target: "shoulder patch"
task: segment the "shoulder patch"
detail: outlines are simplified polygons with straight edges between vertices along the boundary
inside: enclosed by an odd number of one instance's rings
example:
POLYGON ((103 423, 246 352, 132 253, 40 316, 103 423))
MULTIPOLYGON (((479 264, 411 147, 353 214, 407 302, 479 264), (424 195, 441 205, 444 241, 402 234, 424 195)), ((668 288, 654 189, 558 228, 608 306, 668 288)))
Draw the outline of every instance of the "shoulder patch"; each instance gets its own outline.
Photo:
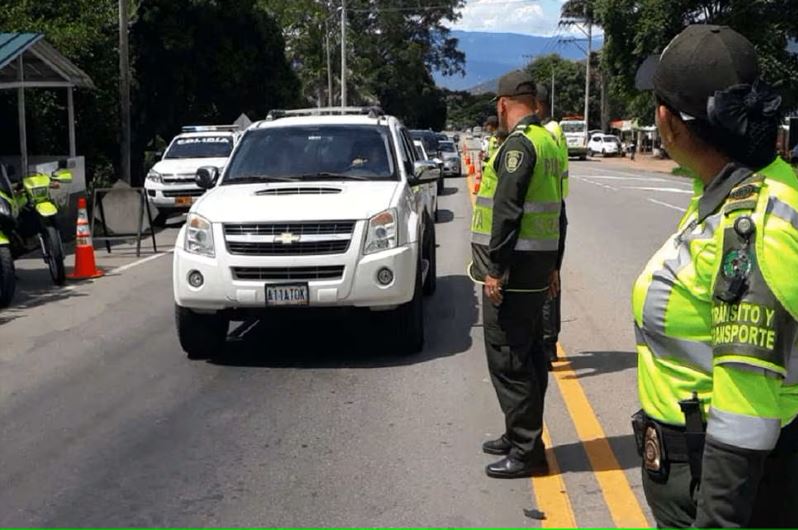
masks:
POLYGON ((516 171, 521 166, 524 159, 524 152, 517 150, 509 150, 504 156, 504 166, 508 172, 512 173, 516 171))

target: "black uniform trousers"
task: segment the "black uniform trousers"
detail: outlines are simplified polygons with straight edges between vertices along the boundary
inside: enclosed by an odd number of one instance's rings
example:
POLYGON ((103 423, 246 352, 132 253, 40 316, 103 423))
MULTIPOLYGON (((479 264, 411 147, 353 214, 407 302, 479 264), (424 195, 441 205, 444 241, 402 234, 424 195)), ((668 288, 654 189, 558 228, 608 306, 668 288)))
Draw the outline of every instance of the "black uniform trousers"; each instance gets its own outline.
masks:
POLYGON ((542 457, 544 448, 541 438, 543 423, 544 398, 548 382, 548 360, 540 348, 539 333, 541 309, 547 293, 519 293, 505 292, 502 304, 497 308, 483 292, 483 324, 488 367, 501 409, 505 417, 505 435, 512 446, 510 456, 525 462, 542 457))
MULTIPOLYGON (((544 303, 541 314, 542 318, 542 323, 540 331, 543 351, 548 359, 554 361, 557 357, 557 345, 558 339, 561 329, 561 305, 562 283, 562 276, 560 276, 560 289, 555 297, 547 297, 544 303)), ((560 221, 560 232, 559 269, 561 269, 562 261, 564 254, 565 244, 567 232, 567 221, 565 201, 562 202, 562 213, 560 221)))
MULTIPOLYGON (((763 476, 759 484, 750 522, 748 526, 752 528, 798 528, 798 451, 780 452, 776 451, 767 458, 763 476)), ((657 524, 658 528, 687 528, 693 526, 696 516, 699 485, 692 480, 689 463, 670 463, 669 477, 664 484, 651 479, 644 468, 642 472, 644 492, 657 524)))

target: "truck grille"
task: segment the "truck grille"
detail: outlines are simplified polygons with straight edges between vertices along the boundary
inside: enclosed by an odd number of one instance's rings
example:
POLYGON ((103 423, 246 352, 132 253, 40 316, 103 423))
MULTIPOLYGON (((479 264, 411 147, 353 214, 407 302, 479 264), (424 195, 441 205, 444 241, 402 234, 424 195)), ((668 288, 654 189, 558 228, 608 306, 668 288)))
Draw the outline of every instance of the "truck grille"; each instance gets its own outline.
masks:
POLYGON ((227 249, 231 254, 244 255, 259 255, 263 256, 274 255, 286 256, 301 255, 324 255, 345 253, 349 249, 355 225, 355 221, 337 221, 339 222, 232 224, 224 224, 224 230, 227 249))
POLYGON ((186 173, 184 174, 163 174, 162 177, 164 184, 171 184, 194 183, 196 180, 194 173, 186 173))
POLYGON ((273 268, 251 267, 235 267, 231 268, 234 279, 239 280, 295 281, 330 280, 339 280, 343 277, 344 271, 344 266, 323 266, 319 267, 285 267, 273 268))
POLYGON ((205 190, 201 189, 184 189, 182 190, 163 190, 162 192, 164 197, 196 197, 204 195, 205 190))

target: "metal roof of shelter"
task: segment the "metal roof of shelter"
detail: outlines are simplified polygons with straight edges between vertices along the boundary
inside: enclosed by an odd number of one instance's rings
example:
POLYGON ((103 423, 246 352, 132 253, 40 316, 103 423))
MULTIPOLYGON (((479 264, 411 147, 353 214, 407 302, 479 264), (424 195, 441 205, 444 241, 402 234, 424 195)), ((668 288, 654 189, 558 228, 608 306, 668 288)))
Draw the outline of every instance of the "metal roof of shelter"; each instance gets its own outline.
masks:
POLYGON ((70 87, 95 88, 89 76, 47 42, 42 33, 0 33, 0 89, 25 88, 47 88, 70 87), (20 75, 20 63, 23 70, 20 75))

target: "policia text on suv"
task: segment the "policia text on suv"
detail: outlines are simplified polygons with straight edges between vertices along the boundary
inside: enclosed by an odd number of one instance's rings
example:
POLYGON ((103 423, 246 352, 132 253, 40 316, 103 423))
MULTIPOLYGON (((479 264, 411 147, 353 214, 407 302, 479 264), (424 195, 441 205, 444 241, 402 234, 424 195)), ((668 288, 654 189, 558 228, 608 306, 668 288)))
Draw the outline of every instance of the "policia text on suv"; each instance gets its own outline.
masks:
POLYGON ((642 459, 644 491, 659 527, 798 527, 798 354, 795 350, 798 331, 798 177, 775 152, 781 98, 760 78, 756 53, 750 42, 726 26, 690 26, 673 40, 661 56, 649 84, 657 98, 657 123, 664 145, 673 159, 696 175, 696 193, 675 234, 655 254, 634 286, 633 301, 638 356, 639 396, 643 409, 632 420, 642 459))

